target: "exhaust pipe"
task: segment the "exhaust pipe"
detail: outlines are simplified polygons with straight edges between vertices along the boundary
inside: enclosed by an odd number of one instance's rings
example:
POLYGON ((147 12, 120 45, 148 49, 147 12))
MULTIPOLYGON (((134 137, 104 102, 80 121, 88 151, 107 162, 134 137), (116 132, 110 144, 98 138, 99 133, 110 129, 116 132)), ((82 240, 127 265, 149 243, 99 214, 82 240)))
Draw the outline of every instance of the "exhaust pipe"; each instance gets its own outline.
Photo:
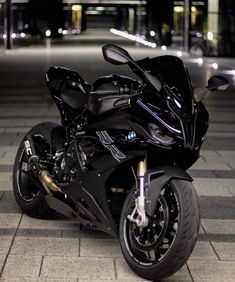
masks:
POLYGON ((49 195, 50 192, 56 193, 57 192, 61 192, 61 191, 60 187, 57 186, 53 180, 49 175, 48 171, 46 170, 41 170, 38 175, 38 177, 43 186, 49 195))
POLYGON ((52 177, 49 176, 49 172, 46 170, 42 170, 38 162, 39 158, 40 157, 35 154, 35 150, 33 144, 32 138, 27 137, 29 138, 24 141, 25 151, 29 158, 28 163, 29 163, 34 174, 40 181, 48 194, 52 193, 51 192, 55 193, 57 192, 61 192, 61 189, 55 183, 52 177))

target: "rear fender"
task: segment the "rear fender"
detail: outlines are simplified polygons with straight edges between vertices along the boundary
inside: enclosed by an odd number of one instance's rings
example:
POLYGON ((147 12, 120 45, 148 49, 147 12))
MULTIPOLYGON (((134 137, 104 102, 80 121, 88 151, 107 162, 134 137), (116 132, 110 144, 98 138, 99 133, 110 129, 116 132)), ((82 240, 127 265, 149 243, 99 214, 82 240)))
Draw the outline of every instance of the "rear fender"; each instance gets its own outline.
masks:
POLYGON ((30 154, 31 155, 36 155, 37 153, 34 146, 34 142, 33 137, 34 135, 38 135, 40 136, 52 147, 55 145, 54 142, 61 137, 66 138, 65 129, 60 125, 56 123, 48 122, 44 122, 34 126, 26 135, 24 138, 26 149, 30 154), (54 137, 52 140, 52 133, 54 137))
POLYGON ((146 212, 151 218, 154 214, 160 194, 160 193, 162 189, 170 180, 175 179, 179 179, 186 180, 192 182, 193 180, 189 174, 182 169, 178 167, 168 166, 159 166, 161 167, 157 167, 153 170, 146 172, 145 177, 145 184, 146 190, 145 188, 146 206, 146 212))

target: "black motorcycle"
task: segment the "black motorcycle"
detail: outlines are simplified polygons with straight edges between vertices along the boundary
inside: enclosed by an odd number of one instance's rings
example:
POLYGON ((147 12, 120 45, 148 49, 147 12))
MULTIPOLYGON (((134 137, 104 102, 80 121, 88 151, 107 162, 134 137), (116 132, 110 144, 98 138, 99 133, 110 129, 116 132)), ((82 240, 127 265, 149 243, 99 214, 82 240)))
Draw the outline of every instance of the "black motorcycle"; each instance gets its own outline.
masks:
POLYGON ((168 277, 180 269, 189 257, 197 240, 200 224, 198 202, 191 178, 185 171, 198 159, 201 146, 208 127, 208 114, 201 100, 208 90, 226 89, 228 82, 224 77, 215 76, 210 79, 206 88, 193 89, 186 69, 181 59, 174 56, 163 56, 134 61, 126 50, 114 45, 104 45, 103 50, 104 59, 115 65, 127 64, 140 79, 138 80, 119 75, 104 76, 95 81, 92 87, 87 84, 77 72, 63 67, 51 67, 46 75, 47 84, 61 115, 61 125, 47 122, 36 125, 27 133, 18 150, 14 164, 13 181, 14 194, 18 204, 25 213, 35 218, 50 218, 55 212, 90 228, 100 230, 119 237, 123 255, 131 269, 145 279, 158 280, 168 277))

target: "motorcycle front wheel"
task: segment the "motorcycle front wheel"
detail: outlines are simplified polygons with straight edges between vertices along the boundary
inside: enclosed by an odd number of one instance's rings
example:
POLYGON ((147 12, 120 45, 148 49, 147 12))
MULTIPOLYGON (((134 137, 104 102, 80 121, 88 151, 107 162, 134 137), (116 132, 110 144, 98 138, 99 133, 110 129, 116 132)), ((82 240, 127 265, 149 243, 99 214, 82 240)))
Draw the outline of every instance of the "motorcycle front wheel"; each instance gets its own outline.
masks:
POLYGON ((157 281, 169 277, 179 270, 186 262, 192 252, 199 234, 200 219, 197 195, 191 182, 183 180, 175 179, 165 185, 162 190, 158 201, 154 216, 149 219, 148 227, 138 227, 136 223, 130 221, 127 216, 131 214, 135 206, 136 191, 132 190, 125 200, 121 214, 119 230, 120 243, 123 254, 126 261, 132 270, 138 275, 148 280, 157 281))

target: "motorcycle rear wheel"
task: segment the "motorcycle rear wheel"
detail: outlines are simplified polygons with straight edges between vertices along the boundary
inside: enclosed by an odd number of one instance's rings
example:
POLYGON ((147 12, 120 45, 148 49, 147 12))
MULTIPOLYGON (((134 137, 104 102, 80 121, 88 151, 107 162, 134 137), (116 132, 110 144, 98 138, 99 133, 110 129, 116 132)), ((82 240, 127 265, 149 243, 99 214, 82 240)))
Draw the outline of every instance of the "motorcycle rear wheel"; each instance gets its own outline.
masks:
POLYGON ((140 228, 134 223, 128 220, 127 216, 131 214, 135 205, 136 192, 132 190, 127 197, 123 206, 120 220, 119 233, 120 243, 123 254, 126 261, 132 270, 138 275, 145 279, 156 281, 169 277, 179 270, 186 262, 192 252, 199 234, 200 218, 197 196, 193 186, 190 182, 183 180, 173 179, 162 189, 154 216, 150 218, 148 226, 144 228, 140 228))
POLYGON ((30 134, 35 145, 36 154, 41 157, 48 153, 51 148, 51 134, 53 129, 58 126, 56 124, 47 122, 39 124, 34 127, 27 133, 25 138, 22 141, 17 152, 14 164, 13 171, 13 190, 16 201, 20 208, 27 214, 32 217, 44 219, 45 218, 50 218, 54 216, 55 212, 48 207, 45 197, 46 193, 44 188, 38 179, 34 175, 29 166, 28 161, 28 157, 25 150, 24 141, 30 134))

